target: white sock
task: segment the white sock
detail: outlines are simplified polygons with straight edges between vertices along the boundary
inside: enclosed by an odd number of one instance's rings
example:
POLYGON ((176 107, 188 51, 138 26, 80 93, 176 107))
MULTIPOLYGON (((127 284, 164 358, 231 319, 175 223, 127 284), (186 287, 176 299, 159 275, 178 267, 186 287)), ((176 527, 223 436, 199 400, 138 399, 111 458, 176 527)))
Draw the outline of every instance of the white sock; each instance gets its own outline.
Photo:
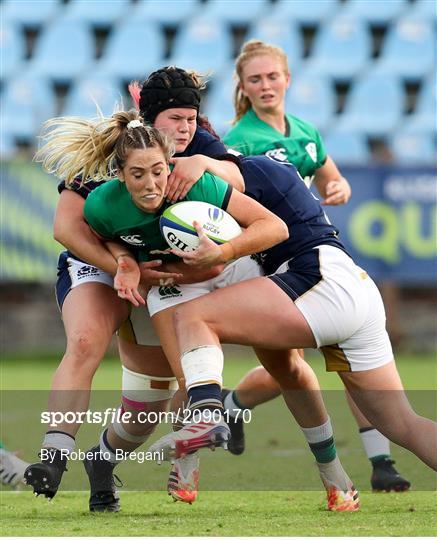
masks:
POLYGON ((360 430, 360 434, 365 450, 367 456, 370 461, 373 458, 386 456, 390 456, 390 443, 388 439, 381 433, 377 429, 373 428, 368 429, 364 428, 364 431, 360 430))
POLYGON ((309 444, 313 444, 325 441, 333 436, 333 430, 329 416, 328 420, 323 424, 319 426, 309 428, 305 428, 301 427, 301 429, 306 439, 309 444))
POLYGON ((53 448, 59 450, 65 450, 70 454, 75 448, 75 438, 67 433, 61 432, 49 432, 45 434, 42 446, 44 448, 53 448))
POLYGON ((220 347, 213 345, 201 346, 183 353, 181 357, 181 364, 184 374, 187 391, 194 387, 213 383, 222 386, 222 375, 224 360, 223 353, 220 347))
POLYGON ((240 404, 235 402, 234 395, 235 390, 230 392, 226 395, 223 405, 230 418, 235 418, 238 416, 241 420, 241 414, 244 409, 245 411, 245 408, 241 408, 240 404))

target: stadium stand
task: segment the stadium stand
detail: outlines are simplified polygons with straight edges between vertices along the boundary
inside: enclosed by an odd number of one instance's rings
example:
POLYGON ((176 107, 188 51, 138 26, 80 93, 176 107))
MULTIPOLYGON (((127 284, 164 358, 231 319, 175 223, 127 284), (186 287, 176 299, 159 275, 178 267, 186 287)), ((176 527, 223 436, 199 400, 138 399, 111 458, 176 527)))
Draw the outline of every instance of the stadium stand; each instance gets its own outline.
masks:
POLYGON ((324 138, 325 147, 328 153, 334 160, 336 162, 343 164, 356 164, 369 162, 370 154, 368 144, 365 136, 354 131, 351 132, 332 128, 324 138))
POLYGON ((272 11, 275 16, 286 19, 293 19, 303 25, 312 26, 328 20, 332 16, 340 9, 342 3, 338 0, 312 0, 310 8, 307 0, 294 0, 292 3, 287 0, 278 0, 274 6, 272 11))
POLYGON ((48 80, 42 77, 35 77, 25 73, 14 78, 9 79, 2 94, 2 133, 7 134, 7 137, 25 141, 32 142, 34 136, 39 130, 42 122, 55 115, 55 104, 52 87, 48 80))
POLYGON ((399 79, 378 71, 374 71, 362 75, 354 84, 347 99, 344 112, 338 122, 339 127, 346 130, 355 131, 373 136, 385 136, 395 129, 401 119, 404 106, 404 97, 403 88, 399 79))
POLYGON ((231 60, 232 56, 232 50, 231 35, 228 26, 223 22, 201 16, 191 20, 179 30, 173 44, 173 51, 169 64, 180 65, 188 69, 191 68, 203 73, 211 71, 220 71, 223 66, 231 60))
POLYGON ((43 32, 36 45, 34 57, 29 63, 29 71, 37 75, 48 77, 57 82, 66 83, 86 72, 94 62, 95 48, 90 28, 79 21, 70 20, 63 17, 53 21, 43 32))
POLYGON ((222 136, 230 129, 232 120, 234 119, 235 113, 233 105, 233 97, 236 82, 233 77, 233 67, 229 66, 229 68, 212 78, 211 84, 211 88, 208 93, 206 104, 206 110, 208 118, 218 134, 222 136))
POLYGON ((121 19, 125 13, 129 13, 131 5, 130 0, 112 0, 108 2, 100 0, 88 0, 85 2, 82 0, 70 0, 65 9, 65 16, 70 19, 98 28, 111 26, 121 19))
POLYGON ((53 18, 59 14, 63 8, 61 0, 44 0, 44 2, 38 2, 34 0, 22 0, 18 2, 15 0, 3 0, 1 10, 2 14, 3 24, 5 27, 9 24, 5 21, 12 21, 28 28, 33 28, 45 25, 53 18))
POLYGON ((406 79, 419 79, 429 73, 435 68, 436 56, 436 34, 433 28, 433 22, 425 19, 424 17, 415 17, 405 16, 398 20, 395 25, 390 27, 382 51, 381 59, 377 62, 377 66, 386 73, 400 76, 406 79))
POLYGON ((22 65, 26 55, 25 45, 20 26, 9 20, 2 19, 2 23, 0 31, 1 63, 1 79, 4 80, 11 76, 22 69, 22 65))
POLYGON ((390 147, 394 158, 397 163, 405 165, 430 164, 435 163, 437 155, 437 149, 435 143, 435 139, 436 133, 422 131, 420 132, 413 128, 407 126, 400 130, 397 130, 393 135, 389 137, 390 147))
POLYGON ((271 8, 271 3, 267 0, 252 0, 249 7, 247 1, 241 0, 233 0, 231 4, 228 0, 209 0, 204 9, 203 15, 211 19, 224 23, 235 25, 246 26, 256 20, 268 14, 271 8))
POLYGON ((356 17, 341 15, 336 17, 321 28, 315 40, 312 57, 307 62, 313 71, 323 75, 331 76, 337 80, 350 79, 356 76, 367 66, 371 56, 371 37, 364 22, 356 17))
POLYGON ((288 57, 291 70, 298 70, 303 56, 303 44, 301 34, 298 26, 296 22, 287 18, 283 18, 271 15, 267 17, 264 17, 253 25, 247 34, 246 39, 257 39, 269 43, 273 43, 284 50, 288 57))
POLYGON ((157 23, 166 26, 177 26, 183 24, 192 16, 196 14, 200 6, 198 0, 167 0, 165 4, 165 9, 156 9, 156 4, 148 0, 139 0, 132 10, 132 19, 136 21, 142 21, 148 24, 153 23, 157 23))
POLYGON ((105 45, 102 56, 95 69, 109 77, 116 77, 124 81, 129 81, 133 79, 144 79, 146 75, 162 62, 164 55, 164 37, 156 26, 135 20, 125 19, 122 23, 114 28, 105 45), (132 36, 135 36, 135 46, 133 46, 132 36))
POLYGON ((315 125, 319 131, 328 127, 333 120, 335 108, 335 98, 333 88, 329 79, 309 71, 307 74, 301 73, 294 78, 286 96, 286 109, 289 113, 301 118, 315 125))
POLYGON ((437 11, 433 0, 392 0, 388 2, 364 0, 313 0, 311 10, 306 0, 255 0, 247 10, 247 2, 218 0, 169 0, 164 3, 153 0, 116 0, 111 2, 70 0, 4 0, 1 4, 2 17, 0 39, 2 48, 1 93, 4 122, 2 128, 4 156, 13 155, 13 145, 27 143, 32 147, 45 113, 96 111, 92 99, 86 107, 87 88, 99 79, 109 90, 104 94, 97 91, 103 110, 110 110, 110 100, 121 92, 126 96, 126 83, 133 79, 141 79, 161 64, 176 64, 197 70, 213 78, 205 100, 205 110, 221 134, 226 130, 233 115, 230 77, 233 70, 233 57, 244 40, 255 37, 281 46, 288 55, 292 72, 292 82, 287 100, 290 111, 311 121, 334 141, 343 140, 356 160, 368 158, 365 136, 382 137, 393 147, 396 128, 417 134, 418 140, 432 139, 422 145, 428 149, 434 145, 433 134, 436 128, 435 63, 437 11), (33 77, 39 104, 36 108, 33 95, 27 102, 22 100, 33 77), (18 128, 11 119, 19 115, 21 120, 18 128), (347 141, 343 131, 352 132, 347 141))
POLYGON ((71 90, 66 99, 63 114, 67 116, 75 116, 96 117, 99 109, 106 116, 112 114, 116 103, 121 103, 122 99, 122 87, 116 80, 97 74, 95 74, 88 77, 81 79, 71 90))
POLYGON ((410 6, 408 0, 371 1, 365 0, 348 0, 344 10, 346 14, 356 17, 366 22, 376 25, 386 25, 402 14, 410 6))

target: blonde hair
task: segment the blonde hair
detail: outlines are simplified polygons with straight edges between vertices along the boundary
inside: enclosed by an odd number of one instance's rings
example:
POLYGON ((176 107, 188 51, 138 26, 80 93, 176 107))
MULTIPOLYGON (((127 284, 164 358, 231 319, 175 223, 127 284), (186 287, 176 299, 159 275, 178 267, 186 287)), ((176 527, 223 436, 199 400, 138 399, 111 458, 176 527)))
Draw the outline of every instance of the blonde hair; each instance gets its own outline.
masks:
POLYGON ((235 124, 252 106, 249 98, 242 93, 241 88, 241 84, 243 80, 243 75, 244 65, 250 60, 259 56, 265 55, 277 57, 283 64, 284 71, 288 76, 290 73, 287 56, 282 48, 256 39, 252 39, 243 44, 240 53, 236 59, 235 65, 237 82, 234 93, 234 98, 235 118, 233 122, 235 124))
POLYGON ((44 124, 42 138, 43 142, 33 160, 42 163, 43 168, 48 172, 64 180, 67 186, 71 185, 74 179, 80 176, 83 182, 91 181, 104 181, 116 177, 117 170, 124 167, 129 152, 134 149, 145 149, 153 147, 161 148, 167 162, 174 153, 173 143, 160 131, 143 123, 137 110, 115 112, 111 117, 102 117, 90 120, 76 117, 60 117, 51 119, 44 124))

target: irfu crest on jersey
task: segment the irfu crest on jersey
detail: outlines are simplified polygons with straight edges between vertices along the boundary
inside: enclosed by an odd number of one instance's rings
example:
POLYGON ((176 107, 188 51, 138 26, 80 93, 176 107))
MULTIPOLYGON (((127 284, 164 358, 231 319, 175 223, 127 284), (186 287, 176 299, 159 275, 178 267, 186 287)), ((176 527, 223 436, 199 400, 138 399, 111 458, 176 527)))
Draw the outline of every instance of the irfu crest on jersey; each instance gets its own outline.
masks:
POLYGON ((288 161, 286 151, 286 149, 282 147, 280 148, 276 148, 265 152, 265 155, 271 159, 282 163, 288 161))
POLYGON ((315 143, 313 142, 306 144, 305 148, 307 152, 313 161, 314 162, 316 163, 317 161, 317 148, 315 143))

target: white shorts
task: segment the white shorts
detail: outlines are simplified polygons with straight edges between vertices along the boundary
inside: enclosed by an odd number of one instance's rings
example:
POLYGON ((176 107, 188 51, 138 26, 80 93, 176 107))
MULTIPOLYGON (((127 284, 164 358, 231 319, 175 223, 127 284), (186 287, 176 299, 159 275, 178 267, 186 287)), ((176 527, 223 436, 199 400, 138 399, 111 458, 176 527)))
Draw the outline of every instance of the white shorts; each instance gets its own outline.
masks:
POLYGON ((247 256, 236 260, 229 264, 220 275, 212 279, 193 284, 152 287, 149 292, 147 299, 147 303, 149 311, 151 317, 157 313, 168 308, 194 299, 209 293, 215 290, 249 279, 262 276, 262 270, 258 263, 254 258, 247 256))
POLYGON ((263 275, 261 268, 253 257, 243 257, 229 264, 219 276, 203 282, 186 285, 171 285, 151 288, 147 298, 148 309, 143 306, 138 308, 133 308, 129 319, 119 331, 119 336, 123 339, 141 345, 155 346, 160 344, 151 321, 151 317, 158 312, 199 297, 218 289, 242 281, 263 275))
POLYGON ((307 321, 314 335, 318 347, 324 355, 328 371, 365 371, 385 365, 394 359, 391 344, 385 328, 385 310, 379 291, 373 281, 364 270, 357 266, 343 250, 329 245, 321 245, 302 255, 303 264, 299 256, 280 267, 270 278, 290 296, 307 321), (302 269, 311 266, 312 281, 309 285, 303 276, 302 269))
POLYGON ((63 303, 70 290, 85 283, 101 283, 113 288, 113 277, 108 273, 92 265, 90 265, 71 256, 68 252, 65 251, 60 254, 58 264, 57 280, 55 288, 56 297, 59 309, 62 310, 63 303))

